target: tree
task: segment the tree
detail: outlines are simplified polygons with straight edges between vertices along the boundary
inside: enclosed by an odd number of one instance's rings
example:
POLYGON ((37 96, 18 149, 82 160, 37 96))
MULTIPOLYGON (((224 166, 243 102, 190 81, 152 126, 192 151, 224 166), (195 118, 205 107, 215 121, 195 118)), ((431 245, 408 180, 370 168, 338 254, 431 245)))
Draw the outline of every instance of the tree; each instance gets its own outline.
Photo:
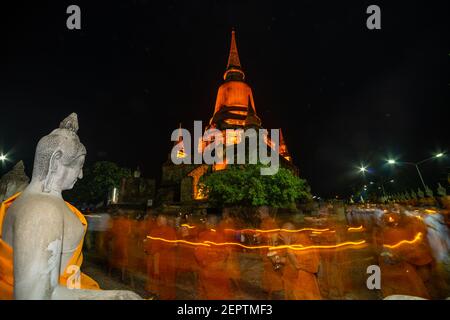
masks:
POLYGON ((425 193, 427 197, 433 197, 433 191, 427 186, 425 186, 425 193))
POLYGON ((445 197, 446 195, 446 188, 444 187, 439 183, 438 182, 437 194, 441 197, 445 197))
POLYGON ((305 180, 297 177, 289 170, 281 167, 275 175, 261 175, 260 171, 261 165, 230 165, 226 170, 216 171, 203 176, 200 181, 200 187, 203 193, 207 195, 209 201, 214 205, 219 207, 236 206, 241 206, 252 207, 265 205, 277 208, 295 208, 295 201, 303 201, 311 199, 310 189, 305 180))
POLYGON ((424 193, 419 187, 418 189, 417 194, 420 199, 424 198, 424 193))
POLYGON ((122 179, 123 178, 131 177, 131 170, 119 167, 116 163, 105 161, 100 161, 95 163, 90 167, 85 168, 83 178, 76 183, 73 189, 67 192, 66 199, 72 202, 79 203, 86 203, 91 204, 106 200, 109 191, 115 187, 119 187, 122 179))
POLYGON ((406 191, 405 190, 404 195, 405 200, 410 200, 411 199, 410 195, 408 191, 406 191))

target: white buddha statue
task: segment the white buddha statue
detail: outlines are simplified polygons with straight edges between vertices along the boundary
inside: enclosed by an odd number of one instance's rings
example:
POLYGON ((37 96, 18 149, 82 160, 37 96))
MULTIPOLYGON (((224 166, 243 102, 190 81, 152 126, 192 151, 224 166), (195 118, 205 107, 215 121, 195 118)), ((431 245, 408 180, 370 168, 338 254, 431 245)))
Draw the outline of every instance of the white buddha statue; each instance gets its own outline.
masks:
POLYGON ((10 198, 1 204, 0 213, 0 299, 141 299, 138 295, 130 291, 112 290, 100 290, 96 282, 81 272, 83 240, 87 226, 84 216, 74 207, 64 201, 61 192, 72 188, 78 179, 82 179, 83 173, 82 169, 87 151, 77 136, 78 124, 77 115, 73 113, 61 122, 60 127, 41 139, 37 146, 31 182, 23 192, 10 198))

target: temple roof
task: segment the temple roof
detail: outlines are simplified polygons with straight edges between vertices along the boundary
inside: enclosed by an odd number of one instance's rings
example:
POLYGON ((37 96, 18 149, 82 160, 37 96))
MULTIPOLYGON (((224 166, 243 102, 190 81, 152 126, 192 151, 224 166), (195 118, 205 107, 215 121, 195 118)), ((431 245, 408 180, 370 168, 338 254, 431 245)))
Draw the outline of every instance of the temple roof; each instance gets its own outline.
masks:
POLYGON ((249 127, 253 126, 260 127, 261 125, 261 121, 259 117, 257 116, 253 107, 252 104, 251 96, 249 96, 248 99, 247 115, 245 121, 245 127, 249 127))

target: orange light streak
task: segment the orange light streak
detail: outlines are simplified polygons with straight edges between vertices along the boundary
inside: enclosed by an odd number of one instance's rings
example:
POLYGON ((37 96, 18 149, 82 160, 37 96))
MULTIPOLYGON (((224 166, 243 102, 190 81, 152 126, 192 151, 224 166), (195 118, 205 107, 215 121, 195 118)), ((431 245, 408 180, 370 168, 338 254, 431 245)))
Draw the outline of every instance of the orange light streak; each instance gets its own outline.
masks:
POLYGON ((404 244, 413 244, 421 240, 421 239, 423 235, 420 231, 419 234, 418 232, 413 240, 402 240, 399 242, 393 245, 389 245, 385 244, 384 247, 391 248, 391 249, 396 248, 404 244))
POLYGON ((363 231, 364 229, 362 225, 358 227, 350 227, 348 228, 348 232, 354 232, 363 231))
POLYGON ((266 230, 254 229, 243 229, 239 230, 233 229, 225 229, 225 231, 234 232, 246 232, 265 233, 285 232, 295 233, 300 232, 307 231, 324 232, 329 231, 331 230, 327 228, 323 229, 309 228, 304 228, 295 230, 283 229, 277 228, 279 229, 270 229, 266 230))
MULTIPOLYGON (((367 242, 364 240, 359 240, 361 241, 352 242, 350 241, 341 243, 334 245, 315 245, 303 247, 304 246, 298 247, 296 246, 298 245, 286 246, 277 246, 282 248, 285 247, 288 249, 297 250, 295 251, 300 251, 312 249, 335 249, 350 246, 359 246, 364 244, 367 242)), ((268 249, 271 250, 275 250, 280 248, 275 247, 268 249)))
POLYGON ((180 226, 184 227, 188 227, 186 228, 191 229, 196 228, 196 226, 192 226, 188 224, 183 224, 180 226))
POLYGON ((209 247, 210 245, 205 243, 199 242, 194 242, 183 240, 171 240, 158 237, 147 236, 148 239, 155 240, 169 243, 173 243, 175 244, 182 243, 197 246, 204 246, 209 247))
POLYGON ((289 249, 299 251, 299 250, 322 249, 332 249, 344 247, 349 246, 359 246, 367 242, 364 240, 353 242, 345 242, 334 245, 318 245, 304 246, 300 244, 288 245, 271 246, 269 245, 249 246, 234 242, 224 242, 218 243, 210 241, 198 242, 192 242, 184 240, 170 240, 162 238, 157 237, 147 236, 148 239, 154 240, 161 241, 169 243, 182 243, 191 245, 196 246, 203 246, 207 247, 214 246, 238 246, 243 248, 252 250, 259 249, 267 249, 272 250, 289 249))
POLYGON ((269 245, 252 246, 248 246, 238 243, 232 242, 216 243, 209 241, 204 242, 212 245, 221 246, 233 245, 248 249, 265 249, 272 250, 289 249, 297 251, 303 250, 320 249, 333 249, 348 246, 358 246, 363 244, 367 241, 364 240, 354 242, 346 242, 334 245, 318 245, 304 246, 300 244, 288 245, 269 246, 269 245))

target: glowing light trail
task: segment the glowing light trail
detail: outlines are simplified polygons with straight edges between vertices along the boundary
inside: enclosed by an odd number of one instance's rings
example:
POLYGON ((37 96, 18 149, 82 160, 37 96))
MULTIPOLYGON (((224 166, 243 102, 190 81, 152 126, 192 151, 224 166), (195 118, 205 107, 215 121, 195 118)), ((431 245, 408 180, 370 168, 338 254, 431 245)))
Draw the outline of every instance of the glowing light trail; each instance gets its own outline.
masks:
POLYGON ((218 243, 210 241, 198 242, 192 242, 184 240, 170 240, 162 238, 156 237, 148 236, 146 237, 152 240, 161 241, 174 244, 181 243, 187 244, 195 246, 203 246, 207 247, 214 246, 238 246, 243 248, 252 250, 259 249, 277 250, 284 249, 298 250, 321 249, 331 249, 344 247, 349 246, 359 246, 367 242, 364 240, 353 242, 345 242, 334 245, 318 245, 304 246, 300 244, 272 246, 268 245, 249 246, 234 242, 224 242, 218 243))
POLYGON ((283 232, 298 233, 296 232, 310 231, 321 232, 330 231, 329 227, 324 229, 310 228, 304 228, 295 230, 283 229, 277 228, 279 229, 270 229, 266 230, 256 229, 243 229, 239 230, 233 229, 225 229, 225 231, 232 232, 244 232, 267 233, 283 232))
POLYGON ((205 243, 199 242, 194 242, 183 240, 171 240, 158 237, 147 236, 148 239, 159 241, 176 244, 180 243, 192 245, 197 246, 204 246, 209 247, 210 245, 205 243))
POLYGON ((413 244, 421 240, 423 235, 420 231, 419 234, 418 232, 413 240, 402 240, 399 242, 393 245, 389 245, 385 244, 384 247, 391 248, 391 249, 396 248, 404 244, 413 244))
POLYGON ((363 231, 364 229, 362 225, 358 227, 349 227, 347 231, 350 232, 354 232, 363 231))

